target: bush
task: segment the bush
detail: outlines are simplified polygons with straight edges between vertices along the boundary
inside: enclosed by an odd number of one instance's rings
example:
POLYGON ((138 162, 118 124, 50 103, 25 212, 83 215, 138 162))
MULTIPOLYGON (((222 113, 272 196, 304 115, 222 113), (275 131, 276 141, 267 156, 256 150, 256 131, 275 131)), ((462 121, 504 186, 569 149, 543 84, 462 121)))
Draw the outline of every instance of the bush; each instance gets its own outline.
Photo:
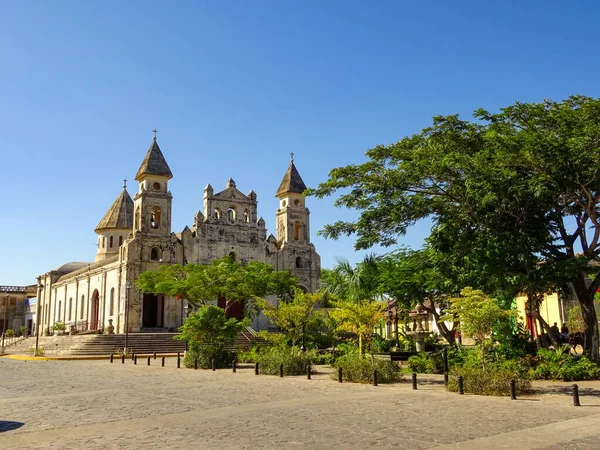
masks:
POLYGON ((378 334, 374 334, 372 339, 371 346, 371 351, 377 353, 383 353, 390 352, 395 345, 395 341, 385 339, 378 334))
POLYGON ((216 368, 226 368, 231 367, 232 362, 236 356, 234 352, 227 348, 216 346, 190 344, 189 348, 185 355, 183 362, 185 367, 190 368, 194 367, 195 360, 197 359, 198 363, 198 367, 205 369, 210 369, 212 366, 212 362, 214 359, 216 368))
MULTIPOLYGON (((40 347, 38 347, 37 356, 44 356, 44 349, 40 347)), ((35 347, 32 347, 28 349, 28 351, 31 355, 36 356, 35 353, 35 347)))
POLYGON ((238 362, 243 363, 255 363, 258 359, 261 347, 254 345, 250 350, 238 352, 236 357, 238 362))
POLYGON ((463 376, 464 382, 464 392, 472 394, 481 395, 508 396, 510 393, 510 381, 515 379, 517 395, 527 394, 531 392, 531 381, 527 378, 523 378, 519 371, 509 368, 494 366, 489 366, 485 368, 477 367, 464 366, 454 368, 450 371, 447 390, 453 392, 458 392, 458 376, 463 376))
MULTIPOLYGON (((292 376, 306 374, 307 366, 315 364, 317 357, 315 350, 301 352, 298 347, 278 346, 279 347, 270 347, 262 349, 258 354, 257 362, 259 363, 259 373, 267 375, 279 375, 279 370, 280 364, 283 364, 284 372, 284 376, 292 376)), ((316 372, 311 369, 312 373, 316 372)))
POLYGON ((66 324, 62 322, 55 322, 52 327, 52 330, 55 331, 65 331, 66 329, 66 324))
POLYGON ((536 379, 545 379, 569 381, 584 380, 600 379, 600 367, 585 356, 574 356, 562 353, 558 350, 540 349, 537 360, 537 366, 533 374, 536 379))
POLYGON ((411 372, 420 373, 434 373, 434 366, 432 360, 424 353, 419 353, 419 354, 412 356, 408 358, 408 368, 411 372))
POLYGON ((11 338, 15 336, 15 331, 12 329, 7 329, 5 333, 5 335, 7 338, 11 338))
MULTIPOLYGON (((342 368, 343 376, 343 380, 348 382, 363 383, 372 383, 373 379, 373 371, 377 369, 378 375, 378 383, 391 383, 401 381, 403 377, 400 366, 394 362, 387 360, 374 358, 368 355, 362 358, 357 355, 346 355, 337 359, 333 366, 335 368, 342 368)), ((332 379, 337 379, 337 372, 332 374, 332 379)))

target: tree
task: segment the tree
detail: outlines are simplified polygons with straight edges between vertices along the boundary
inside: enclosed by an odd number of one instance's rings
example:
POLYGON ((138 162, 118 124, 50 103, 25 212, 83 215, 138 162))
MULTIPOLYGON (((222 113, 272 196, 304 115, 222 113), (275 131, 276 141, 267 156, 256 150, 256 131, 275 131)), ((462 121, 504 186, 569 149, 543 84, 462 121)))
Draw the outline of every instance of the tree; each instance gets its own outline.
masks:
POLYGON ((276 324, 288 337, 294 347, 307 330, 321 322, 321 315, 316 309, 321 299, 320 294, 311 294, 302 292, 300 289, 295 289, 293 299, 288 302, 281 302, 276 306, 271 305, 268 301, 261 299, 257 301, 257 305, 261 308, 266 317, 273 320, 276 324))
POLYGON ((365 342, 369 348, 372 336, 376 327, 384 316, 385 305, 381 302, 365 299, 356 303, 344 302, 340 302, 335 305, 337 308, 330 312, 330 316, 337 322, 340 330, 357 334, 359 338, 359 354, 362 354, 362 343, 365 342))
POLYGON ((600 257, 600 229, 599 225, 600 175, 596 170, 600 154, 600 100, 576 96, 562 102, 518 103, 493 114, 483 110, 475 111, 476 122, 462 121, 457 116, 435 117, 432 127, 389 146, 379 146, 366 152, 370 161, 331 170, 328 180, 308 193, 320 197, 330 195, 341 189, 348 190, 336 200, 336 204, 360 211, 359 220, 352 222, 339 221, 325 227, 322 234, 330 238, 356 234, 356 248, 363 249, 376 244, 391 245, 417 221, 428 217, 433 220, 432 234, 452 248, 457 245, 456 236, 471 237, 480 249, 480 260, 487 269, 499 262, 498 277, 513 273, 513 287, 529 294, 532 303, 540 295, 537 271, 541 264, 548 264, 541 289, 562 285, 564 280, 571 283, 581 306, 585 327, 585 352, 598 361, 598 325, 593 303, 593 295, 600 286, 600 273, 594 272, 589 283, 589 263, 600 257))
POLYGON ((511 316, 512 312, 503 310, 499 306, 495 300, 487 296, 481 291, 467 287, 461 291, 461 296, 450 299, 451 306, 448 310, 444 319, 453 321, 458 319, 458 327, 463 335, 474 338, 479 347, 482 364, 484 364, 484 346, 485 342, 491 335, 493 330, 501 326, 503 322, 511 316))
POLYGON ((276 295, 286 298, 291 296, 292 290, 297 284, 297 280, 286 271, 276 271, 271 265, 256 261, 251 262, 243 266, 227 256, 213 262, 209 265, 194 264, 161 266, 158 271, 147 271, 141 274, 138 279, 138 285, 144 292, 157 293, 184 298, 197 307, 219 299, 225 299, 225 312, 234 303, 240 303, 247 312, 249 306, 255 305, 251 300, 271 295, 276 295))
POLYGON ((322 290, 325 295, 332 295, 344 300, 352 302, 358 302, 364 299, 372 299, 377 296, 378 280, 378 258, 372 254, 367 256, 353 267, 351 263, 345 257, 336 258, 336 264, 332 270, 323 269, 322 274, 322 290))

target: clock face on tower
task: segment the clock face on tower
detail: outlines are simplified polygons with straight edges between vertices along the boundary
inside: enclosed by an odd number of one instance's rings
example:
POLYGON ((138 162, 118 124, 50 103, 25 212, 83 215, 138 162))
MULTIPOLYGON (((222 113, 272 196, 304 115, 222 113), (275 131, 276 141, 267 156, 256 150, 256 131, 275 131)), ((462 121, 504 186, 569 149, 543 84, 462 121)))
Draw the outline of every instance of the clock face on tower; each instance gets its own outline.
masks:
POLYGON ((153 188, 153 189, 158 191, 158 189, 159 191, 161 186, 160 183, 156 182, 152 184, 153 188))

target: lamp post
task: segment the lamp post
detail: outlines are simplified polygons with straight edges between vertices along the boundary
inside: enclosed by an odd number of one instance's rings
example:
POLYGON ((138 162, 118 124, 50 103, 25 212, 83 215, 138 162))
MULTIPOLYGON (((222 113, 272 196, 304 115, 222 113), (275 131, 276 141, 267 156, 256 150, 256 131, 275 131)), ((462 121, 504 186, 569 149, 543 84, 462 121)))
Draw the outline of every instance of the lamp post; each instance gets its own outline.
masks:
POLYGON ((35 331, 36 339, 35 343, 34 356, 38 356, 40 327, 39 327, 41 316, 40 310, 42 290, 44 289, 44 285, 40 283, 38 286, 38 296, 36 300, 36 320, 35 331))
POLYGON ((302 329, 302 342, 300 350, 301 352, 305 352, 305 324, 303 324, 302 329))
MULTIPOLYGON (((186 315, 186 321, 192 309, 188 301, 185 305, 184 307, 184 311, 186 315)), ((186 339, 185 344, 185 352, 189 351, 188 350, 188 342, 186 339)))
POLYGON ((0 353, 4 354, 5 348, 5 343, 6 325, 6 321, 7 307, 9 299, 9 295, 10 294, 6 293, 6 298, 4 308, 3 329, 2 336, 2 340, 0 353))
POLYGON ((127 355, 128 343, 128 327, 129 305, 129 296, 131 285, 129 281, 127 281, 126 284, 126 289, 125 310, 125 341, 123 353, 125 355, 127 355))

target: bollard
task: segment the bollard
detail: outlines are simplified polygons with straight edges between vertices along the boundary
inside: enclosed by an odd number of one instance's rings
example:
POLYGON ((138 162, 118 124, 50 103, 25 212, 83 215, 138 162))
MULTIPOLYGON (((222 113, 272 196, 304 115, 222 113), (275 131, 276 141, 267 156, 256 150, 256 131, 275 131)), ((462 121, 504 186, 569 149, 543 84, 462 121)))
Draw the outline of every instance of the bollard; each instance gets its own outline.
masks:
POLYGON ((443 361, 444 381, 444 385, 447 386, 448 384, 448 353, 447 348, 444 348, 442 353, 443 357, 443 361))
POLYGON ((417 390, 417 375, 418 374, 414 373, 412 375, 412 388, 413 390, 417 390))
POLYGON ((151 357, 150 354, 147 358, 147 366, 150 366, 151 357))
POLYGON ((259 364, 257 361, 255 364, 255 375, 259 375, 259 364))
POLYGON ((448 382, 448 373, 444 373, 444 384, 447 388, 448 382))
POLYGON ((307 379, 310 380, 311 380, 311 366, 309 365, 307 365, 307 379))
POLYGON ((578 389, 578 385, 577 384, 573 384, 572 389, 573 387, 573 405, 576 406, 580 406, 579 395, 578 389))
POLYGON ((460 395, 464 395, 464 391, 463 378, 462 376, 458 376, 458 394, 460 395))
POLYGON ((132 352, 131 358, 133 362, 134 360, 135 362, 135 353, 132 352))
POLYGON ((343 382, 342 373, 342 367, 339 367, 338 370, 338 382, 341 383, 343 382))
POLYGON ((235 358, 232 362, 232 369, 233 373, 236 373, 236 360, 235 358))
POLYGON ((378 374, 376 368, 373 372, 373 386, 378 386, 377 377, 378 374))
POLYGON ((177 352, 177 358, 180 358, 180 352, 177 352))
POLYGON ((134 355, 133 359, 134 365, 137 365, 137 355, 134 355))
POLYGON ((179 356, 177 358, 177 367, 179 370, 180 366, 180 362, 181 360, 179 356))
POLYGON ((157 353, 155 352, 157 351, 153 352, 153 359, 156 360, 157 353))
POLYGON ((284 376, 284 368, 283 364, 280 364, 279 367, 279 376, 282 377, 284 376))
POLYGON ((125 354, 122 354, 121 360, 123 365, 125 362, 125 354))
POLYGON ((217 370, 216 369, 216 366, 215 361, 213 358, 211 362, 212 370, 213 371, 217 370))
POLYGON ((194 370, 197 370, 198 368, 198 361, 196 358, 194 361, 194 370))
POLYGON ((510 383, 510 398, 511 400, 515 400, 517 399, 516 394, 516 384, 515 380, 511 380, 510 383))
POLYGON ((110 362, 112 365, 113 361, 113 356, 114 356, 111 352, 110 357, 110 362))
POLYGON ((165 365, 165 356, 162 356, 161 366, 164 367, 165 365))

